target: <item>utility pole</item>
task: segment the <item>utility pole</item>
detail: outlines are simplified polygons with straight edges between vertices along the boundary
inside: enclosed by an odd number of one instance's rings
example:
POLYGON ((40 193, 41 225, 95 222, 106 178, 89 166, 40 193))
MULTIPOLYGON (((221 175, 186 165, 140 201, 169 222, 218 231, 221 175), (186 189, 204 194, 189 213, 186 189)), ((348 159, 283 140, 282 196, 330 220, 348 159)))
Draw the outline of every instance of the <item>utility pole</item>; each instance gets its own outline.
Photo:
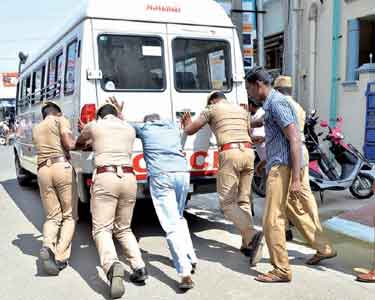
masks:
MULTIPOLYGON (((264 17, 262 13, 258 13, 257 16, 257 39, 258 43, 257 45, 258 61, 258 65, 264 67, 265 65, 265 60, 264 39, 264 17)), ((256 10, 259 11, 263 11, 263 0, 257 0, 256 5, 256 10)))

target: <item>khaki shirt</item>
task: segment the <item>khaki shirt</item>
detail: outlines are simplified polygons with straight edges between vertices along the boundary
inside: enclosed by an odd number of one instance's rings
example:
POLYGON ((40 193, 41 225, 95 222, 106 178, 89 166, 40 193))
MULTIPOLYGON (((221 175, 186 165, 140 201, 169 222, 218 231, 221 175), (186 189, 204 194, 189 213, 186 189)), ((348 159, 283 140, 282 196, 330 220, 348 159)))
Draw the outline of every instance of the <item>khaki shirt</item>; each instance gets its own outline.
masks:
POLYGON ((83 135, 92 140, 92 144, 95 156, 95 167, 106 166, 131 166, 131 156, 136 135, 133 127, 126 122, 112 115, 107 115, 104 119, 100 119, 92 122, 85 126, 82 132, 83 135))
POLYGON ((64 149, 61 139, 61 135, 65 133, 71 133, 71 129, 70 125, 69 120, 64 117, 53 116, 51 115, 46 117, 43 121, 34 127, 32 131, 33 139, 33 143, 35 144, 38 156, 37 161, 38 165, 47 160, 54 157, 67 157, 68 153, 64 149))
POLYGON ((201 113, 201 117, 204 122, 209 125, 216 137, 218 145, 221 146, 228 143, 245 142, 252 142, 249 134, 250 130, 250 118, 248 113, 241 107, 237 105, 229 103, 228 101, 223 100, 215 104, 209 106, 201 113))
POLYGON ((294 109, 297 116, 298 121, 300 128, 302 142, 303 141, 305 140, 304 131, 305 121, 306 117, 306 113, 300 104, 294 100, 291 96, 287 96, 287 99, 292 106, 293 110, 294 109))

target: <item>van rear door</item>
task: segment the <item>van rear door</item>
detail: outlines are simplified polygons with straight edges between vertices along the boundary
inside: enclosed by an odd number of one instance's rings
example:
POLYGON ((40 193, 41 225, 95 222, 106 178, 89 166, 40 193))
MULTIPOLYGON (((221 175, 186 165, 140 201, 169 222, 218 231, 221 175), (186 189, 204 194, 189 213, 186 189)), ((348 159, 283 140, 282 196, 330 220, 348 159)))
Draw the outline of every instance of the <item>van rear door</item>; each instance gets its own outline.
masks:
MULTIPOLYGON (((111 96, 115 96, 120 101, 125 103, 124 115, 128 121, 141 122, 146 114, 158 113, 163 118, 171 119, 172 115, 170 88, 168 87, 169 77, 169 61, 166 57, 167 53, 167 44, 166 25, 161 24, 121 21, 93 20, 94 40, 96 44, 95 51, 96 66, 102 73, 102 79, 97 81, 97 90, 98 106, 111 96)), ((145 174, 145 166, 141 154, 136 154, 134 160, 134 166, 138 174, 145 174)), ((141 144, 138 139, 135 146, 135 151, 141 151, 141 144)))
MULTIPOLYGON (((236 89, 233 85, 233 76, 235 68, 233 37, 233 29, 229 28, 221 28, 201 26, 175 25, 168 23, 168 41, 171 60, 170 68, 171 78, 171 90, 173 114, 177 121, 183 111, 188 110, 196 117, 206 107, 207 101, 207 95, 213 90, 219 90, 224 91, 229 101, 237 103, 236 89)), ((209 175, 214 174, 218 164, 217 160, 216 141, 207 125, 204 130, 202 130, 195 135, 186 139, 184 146, 192 171, 192 175, 209 175)))

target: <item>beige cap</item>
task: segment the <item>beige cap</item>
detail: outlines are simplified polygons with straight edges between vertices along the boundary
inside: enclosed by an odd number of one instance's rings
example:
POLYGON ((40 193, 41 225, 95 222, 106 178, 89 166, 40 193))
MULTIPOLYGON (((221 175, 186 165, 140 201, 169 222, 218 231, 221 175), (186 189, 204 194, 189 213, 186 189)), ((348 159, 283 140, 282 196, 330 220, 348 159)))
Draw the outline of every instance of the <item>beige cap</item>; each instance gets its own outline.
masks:
POLYGON ((42 103, 41 110, 44 111, 42 110, 48 106, 55 106, 60 112, 60 113, 62 112, 61 108, 57 103, 53 101, 48 100, 46 101, 45 101, 42 103))
POLYGON ((280 76, 278 77, 277 77, 274 83, 274 87, 276 88, 280 88, 284 87, 285 88, 292 88, 292 80, 290 76, 280 76))
POLYGON ((106 103, 101 104, 96 111, 96 116, 97 116, 100 110, 104 107, 108 105, 109 106, 113 107, 116 111, 117 113, 119 112, 116 106, 109 102, 104 102, 106 103))

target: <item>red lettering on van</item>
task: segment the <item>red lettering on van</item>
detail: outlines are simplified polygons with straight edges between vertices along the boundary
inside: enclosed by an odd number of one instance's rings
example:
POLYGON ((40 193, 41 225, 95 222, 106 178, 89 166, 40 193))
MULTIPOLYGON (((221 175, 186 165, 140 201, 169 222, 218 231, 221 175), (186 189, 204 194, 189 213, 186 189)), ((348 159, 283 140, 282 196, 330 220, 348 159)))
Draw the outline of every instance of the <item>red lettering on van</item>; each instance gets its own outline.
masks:
POLYGON ((136 173, 145 173, 147 172, 146 168, 142 167, 141 165, 141 161, 143 161, 144 157, 142 153, 137 155, 133 158, 133 167, 136 173))
POLYGON ((199 170, 207 168, 209 165, 206 161, 207 156, 208 158, 208 153, 204 151, 198 151, 193 154, 190 159, 190 163, 193 169, 195 169, 199 170), (203 158, 203 162, 201 163, 197 162, 199 158, 203 158))
POLYGON ((146 11, 155 11, 164 12, 177 13, 181 13, 181 8, 177 6, 163 5, 159 5, 147 4, 146 7, 146 11))

